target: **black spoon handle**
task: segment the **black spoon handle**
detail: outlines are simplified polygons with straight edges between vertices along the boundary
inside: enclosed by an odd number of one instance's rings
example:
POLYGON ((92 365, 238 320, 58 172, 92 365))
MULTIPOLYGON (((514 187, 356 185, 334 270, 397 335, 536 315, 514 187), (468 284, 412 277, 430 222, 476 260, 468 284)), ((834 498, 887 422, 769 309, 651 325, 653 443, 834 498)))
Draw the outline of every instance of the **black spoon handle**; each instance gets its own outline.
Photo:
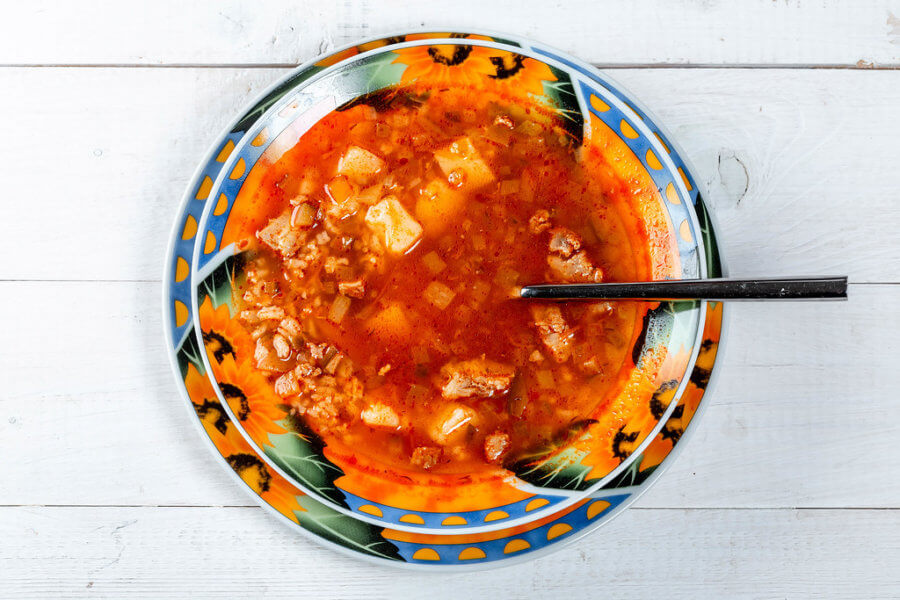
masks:
POLYGON ((566 300, 587 299, 618 300, 677 300, 694 299, 717 300, 847 300, 847 276, 816 278, 806 277, 784 278, 671 280, 644 282, 586 284, 545 284, 524 286, 521 290, 521 298, 566 300))

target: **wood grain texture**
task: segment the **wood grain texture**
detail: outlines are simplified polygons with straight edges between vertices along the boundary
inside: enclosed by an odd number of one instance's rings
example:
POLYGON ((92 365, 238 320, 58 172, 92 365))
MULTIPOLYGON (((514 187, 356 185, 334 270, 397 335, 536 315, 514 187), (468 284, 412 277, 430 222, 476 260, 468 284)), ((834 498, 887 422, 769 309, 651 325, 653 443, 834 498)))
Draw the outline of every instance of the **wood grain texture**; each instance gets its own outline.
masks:
POLYGON ((895 566, 900 560, 900 519, 895 511, 817 510, 629 510, 590 536, 554 554, 534 561, 489 572, 464 574, 424 574, 368 565, 330 552, 299 536, 256 508, 83 508, 0 508, 0 585, 5 595, 18 598, 75 597, 169 597, 212 598, 233 597, 238 589, 247 597, 295 598, 309 596, 371 600, 427 596, 436 600, 466 597, 535 598, 775 598, 872 598, 894 596, 900 582, 895 566))
POLYGON ((605 65, 761 65, 896 66, 900 60, 900 3, 896 0, 872 0, 860 2, 750 0, 743 2, 702 2, 691 0, 657 0, 650 2, 603 0, 574 0, 564 3, 542 2, 505 3, 474 0, 416 3, 414 8, 402 0, 349 2, 276 0, 264 7, 234 0, 187 2, 164 0, 148 3, 95 0, 76 3, 43 0, 8 4, 0 25, 0 64, 268 64, 295 64, 330 49, 366 38, 420 28, 447 29, 489 28, 520 34, 558 47, 586 60, 605 65))
MULTIPOLYGON (((159 285, 150 283, 72 282, 7 282, 0 285, 0 328, 17 343, 0 345, 0 453, 5 459, 0 475, 0 504, 41 505, 245 505, 253 502, 214 461, 190 420, 174 382, 163 347, 159 311, 159 285)), ((899 348, 900 313, 885 308, 900 304, 900 285, 851 286, 848 303, 734 304, 718 387, 697 430, 671 468, 640 502, 647 507, 900 507, 900 461, 894 420, 887 417, 896 410, 894 371, 899 348)))
POLYGON ((0 28, 0 109, 4 114, 0 235, 5 248, 0 280, 0 597, 229 597, 454 598, 458 597, 895 598, 900 588, 900 447, 897 443, 896 357, 900 351, 900 212, 896 141, 900 136, 900 0, 841 3, 828 0, 750 0, 741 3, 687 0, 486 3, 475 0, 441 2, 282 0, 261 3, 221 0, 136 2, 39 0, 4 4, 0 28), (733 305, 719 380, 691 440, 651 490, 607 527, 552 556, 487 573, 427 576, 366 565, 320 548, 259 510, 209 453, 176 390, 160 332, 160 280, 165 243, 184 187, 207 146, 243 105, 295 65, 342 44, 409 28, 489 27, 529 36, 606 67, 656 114, 694 162, 716 214, 732 275, 849 274, 853 283, 847 304, 733 305))
MULTIPOLYGON (((726 254, 734 276, 848 274, 852 281, 900 282, 900 262, 895 261, 900 205, 895 199, 900 180, 894 149, 900 130, 893 108, 900 104, 900 71, 764 70, 667 70, 639 69, 616 71, 615 76, 656 112, 696 165, 698 178, 710 189, 709 200, 717 213, 726 254)), ((0 88, 14 91, 0 96, 0 112, 17 116, 7 123, 8 137, 16 143, 0 146, 0 161, 10 174, 3 193, 18 200, 6 204, 0 235, 13 248, 34 248, 0 264, 0 279, 159 280, 168 232, 187 181, 212 140, 242 106, 286 70, 198 69, 0 69, 0 88)))

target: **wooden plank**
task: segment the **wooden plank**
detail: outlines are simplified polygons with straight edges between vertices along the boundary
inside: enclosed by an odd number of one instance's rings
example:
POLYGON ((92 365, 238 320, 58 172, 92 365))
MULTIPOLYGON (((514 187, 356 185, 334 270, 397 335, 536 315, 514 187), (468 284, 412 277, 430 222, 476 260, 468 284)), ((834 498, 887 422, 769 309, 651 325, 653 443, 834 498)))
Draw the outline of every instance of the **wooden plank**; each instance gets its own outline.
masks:
POLYGON ((79 597, 215 598, 228 597, 295 597, 307 595, 366 599, 420 597, 426 588, 429 598, 490 597, 515 598, 691 598, 704 597, 753 598, 790 597, 865 599, 894 596, 900 583, 895 566, 900 560, 900 522, 895 511, 838 510, 629 510, 595 533, 547 557, 502 569, 461 575, 408 572, 367 564, 329 551, 288 530, 260 509, 222 508, 0 508, 0 580, 4 593, 16 598, 79 597))
POLYGON ((731 3, 660 0, 647 3, 587 0, 574 0, 562 5, 544 2, 516 5, 463 0, 451 3, 420 3, 413 12, 400 0, 380 2, 279 1, 248 5, 235 0, 191 2, 168 0, 136 5, 103 0, 74 3, 43 1, 10 4, 0 25, 0 64, 296 64, 334 47, 376 36, 414 29, 493 28, 539 39, 587 60, 608 65, 672 65, 695 64, 732 65, 896 65, 900 59, 900 4, 895 0, 873 0, 863 3, 836 3, 825 0, 776 2, 765 0, 731 3))
MULTIPOLYGON (((0 473, 0 504, 245 505, 253 503, 214 460, 192 424, 176 388, 163 347, 157 283, 74 282, 0 283, 0 328, 13 343, 0 344, 0 452, 5 464, 0 473)), ((893 309, 900 300, 900 285, 852 286, 848 303, 734 304, 718 386, 693 438, 654 488, 640 502, 645 507, 900 507, 900 461, 893 415, 896 409, 896 357, 900 351, 900 313, 893 309)))
MULTIPOLYGON (((847 273, 856 281, 900 281, 896 225, 900 220, 894 151, 900 128, 892 108, 900 104, 900 71, 688 70, 639 70, 620 70, 614 74, 661 116, 696 164, 699 178, 710 188, 732 272, 744 275, 847 273)), ((17 116, 7 124, 8 139, 16 141, 0 148, 0 162, 6 166, 4 219, 0 220, 0 235, 9 247, 30 249, 0 264, 0 279, 44 279, 159 280, 167 236, 186 182, 208 145, 244 103, 282 74, 285 70, 205 69, 33 69, 0 69, 0 88, 13 91, 0 96, 0 111, 17 116)))

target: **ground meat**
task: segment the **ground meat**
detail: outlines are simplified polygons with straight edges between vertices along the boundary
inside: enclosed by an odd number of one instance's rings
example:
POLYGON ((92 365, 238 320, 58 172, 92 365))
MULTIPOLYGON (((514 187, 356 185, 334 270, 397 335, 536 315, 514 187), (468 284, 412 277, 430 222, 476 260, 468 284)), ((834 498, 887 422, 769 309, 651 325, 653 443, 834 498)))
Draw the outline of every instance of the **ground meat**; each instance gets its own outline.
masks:
POLYGON ((533 305, 530 310, 542 341, 556 362, 565 362, 571 356, 574 334, 566 322, 559 307, 555 305, 533 305))
POLYGON ((583 243, 580 237, 570 230, 563 228, 552 229, 547 261, 552 273, 566 282, 577 283, 598 283, 602 281, 603 275, 601 269, 595 267, 590 259, 582 248, 583 243))
POLYGON ((538 234, 549 229, 551 225, 550 226, 549 211, 541 209, 534 213, 529 220, 529 231, 534 234, 538 234))
POLYGON ((416 448, 413 452, 410 460, 411 464, 427 470, 432 468, 438 464, 442 455, 442 449, 438 447, 431 447, 421 446, 416 448))
POLYGON ((257 232, 257 238, 284 258, 290 258, 297 252, 305 241, 306 236, 304 232, 300 230, 291 228, 290 224, 291 218, 291 210, 286 212, 270 220, 266 226, 261 230, 257 232))
POLYGON ((339 282, 338 285, 339 292, 344 295, 357 298, 364 298, 366 289, 365 282, 361 279, 349 282, 339 282))
POLYGON ((443 366, 440 373, 444 379, 442 387, 442 396, 447 399, 455 399, 475 396, 488 397, 507 390, 516 372, 512 367, 482 358, 450 363, 443 366))
POLYGON ((509 447, 510 443, 510 438, 506 433, 500 432, 495 432, 485 437, 484 448, 485 458, 490 462, 496 462, 505 454, 509 447))

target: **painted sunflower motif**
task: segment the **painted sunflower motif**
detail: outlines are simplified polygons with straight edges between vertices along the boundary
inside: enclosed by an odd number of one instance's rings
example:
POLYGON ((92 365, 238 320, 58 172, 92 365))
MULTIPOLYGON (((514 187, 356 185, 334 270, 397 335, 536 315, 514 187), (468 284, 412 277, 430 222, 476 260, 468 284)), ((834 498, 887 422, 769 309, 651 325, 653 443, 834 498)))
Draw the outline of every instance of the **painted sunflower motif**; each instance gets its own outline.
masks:
POLYGON ((232 411, 237 416, 246 432, 258 445, 269 444, 268 433, 278 434, 287 432, 277 423, 288 415, 280 406, 283 402, 281 398, 275 394, 269 382, 255 369, 250 361, 237 362, 229 355, 220 363, 213 363, 213 368, 221 392, 232 411))
POLYGON ((231 317, 229 306, 224 303, 214 309, 210 296, 206 296, 199 308, 199 316, 205 348, 211 363, 220 363, 228 356, 238 362, 249 360, 253 357, 255 343, 239 322, 231 317))
POLYGON ((234 428, 230 428, 228 434, 214 434, 210 436, 219 452, 224 456, 229 465, 251 489, 267 503, 284 515, 298 522, 299 520, 294 511, 305 511, 298 501, 305 494, 275 472, 269 470, 265 463, 256 455, 247 443, 234 428))
POLYGON ((558 80, 548 65, 544 63, 513 52, 494 50, 489 58, 495 71, 490 77, 499 84, 512 88, 517 92, 538 95, 544 95, 544 81, 554 82, 558 80))
POLYGON ((401 83, 419 81, 442 85, 465 85, 474 86, 483 85, 484 77, 496 74, 496 69, 490 59, 494 51, 488 48, 463 45, 434 45, 430 46, 419 46, 394 50, 397 57, 392 63, 408 65, 403 73, 401 83))

